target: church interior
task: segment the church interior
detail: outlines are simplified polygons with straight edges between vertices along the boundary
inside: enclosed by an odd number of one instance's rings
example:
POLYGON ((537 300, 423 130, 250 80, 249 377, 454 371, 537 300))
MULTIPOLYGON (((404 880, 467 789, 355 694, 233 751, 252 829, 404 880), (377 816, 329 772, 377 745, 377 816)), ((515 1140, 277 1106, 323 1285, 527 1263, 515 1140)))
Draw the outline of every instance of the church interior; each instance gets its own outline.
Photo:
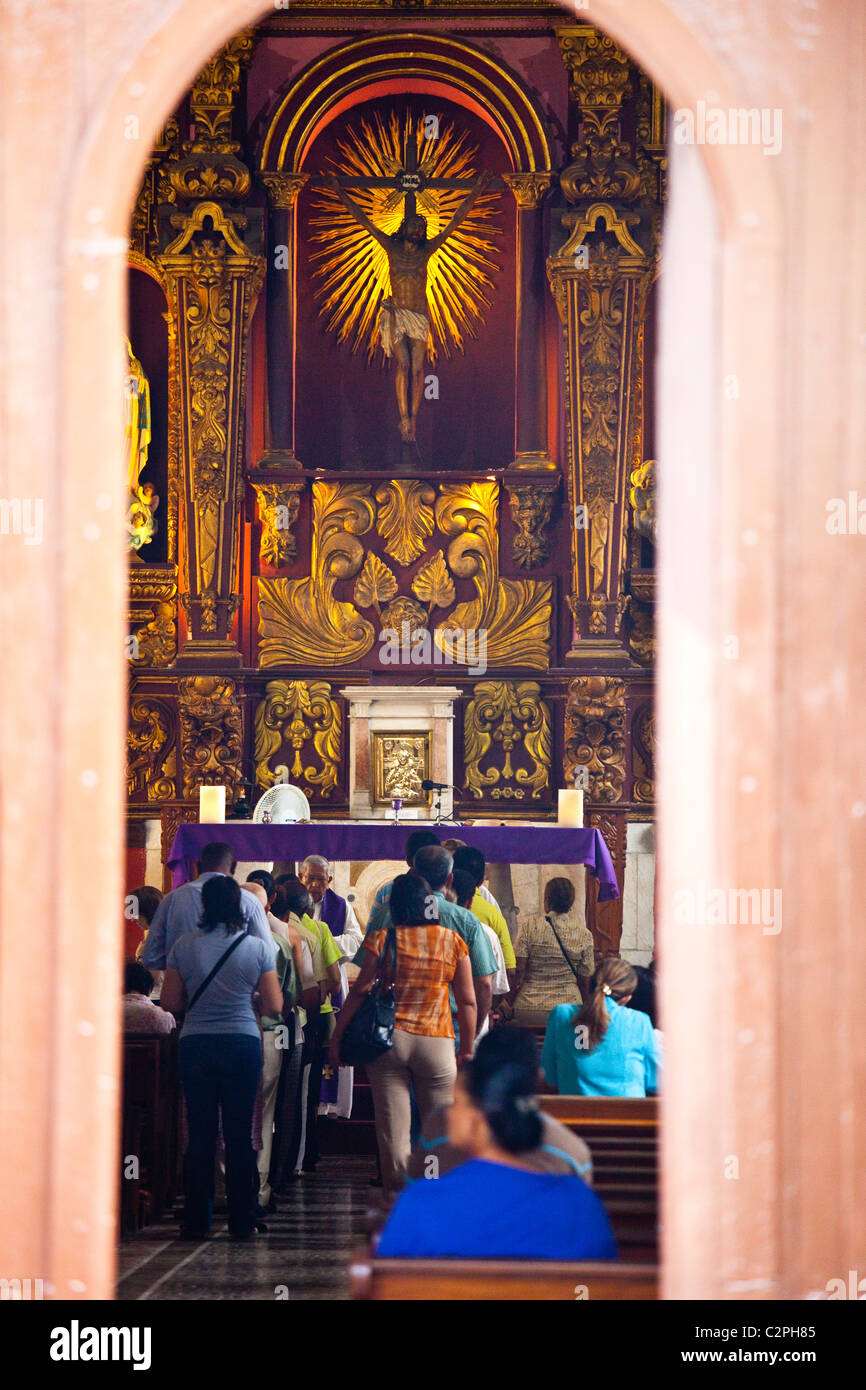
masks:
MULTIPOLYGON (((54 110, 32 138, 67 145, 69 166, 29 252, 20 240, 25 295, 39 256, 58 234, 65 251, 56 295, 17 312, 4 423, 3 607, 15 659, 1 677, 4 776, 0 782, 0 1129, 27 1131, 47 1161, 17 1184, 20 1219, 0 1230, 1 1275, 38 1281, 38 1298, 153 1302, 214 1300, 772 1300, 862 1298, 866 1277, 859 932, 866 813, 855 676, 866 662, 857 598, 858 455, 864 435, 863 268, 828 256, 820 226, 866 217, 866 183, 853 138, 866 63, 863 17, 852 3, 832 6, 834 23, 821 33, 802 7, 735 5, 727 27, 693 3, 652 0, 636 16, 615 0, 162 0, 132 5, 125 35, 103 0, 81 44, 91 57, 79 100, 89 136, 77 146, 54 110), (616 1255, 558 1234, 547 1249, 492 1238, 439 1249, 434 1202, 405 1253, 396 1236, 443 1192, 427 1168, 435 1087, 422 1067, 444 1041, 404 1025, 409 996, 400 997, 389 1065, 407 1046, 405 1157, 380 1056, 354 1054, 346 1041, 387 973, 386 930, 434 934, 398 905, 423 884, 452 971, 440 982, 447 1008, 450 1146, 465 1134, 466 1167, 529 1178, 484 1094, 486 1055, 513 1079, 525 1043, 533 1084, 513 1102, 550 1154, 561 1141, 565 1167, 542 1169, 594 1203, 616 1255), (252 1227, 237 1223, 242 1149, 224 1091, 203 1188, 193 1170, 202 1138, 202 1080, 184 1029, 223 960, 185 970, 222 886, 244 926, 240 946, 276 952, 280 1009, 267 1005, 270 963, 256 979, 252 1227), (15 923, 31 911, 24 862, 52 863, 51 918, 59 924, 45 996, 56 1021, 43 1056, 26 1022, 39 982, 15 988, 28 956, 15 923), (627 1081, 591 1072, 606 1029, 644 1027, 627 1081), (579 1087, 556 1081, 554 1013, 588 1051, 579 1087), (532 951, 560 981, 530 998, 532 951), (848 498, 846 536, 824 521, 836 496, 848 498), (833 84, 838 60, 852 75, 844 105, 833 84), (707 108, 734 114, 696 137, 707 108), (190 1215, 210 1183, 206 1223, 190 1215)), ((30 57, 10 15, 10 90, 21 91, 30 57)), ((47 25, 39 40, 61 76, 68 60, 47 25)), ((22 167, 14 190, 22 207, 38 185, 22 167)))
MULTIPOLYGON (((649 77, 608 37, 547 10, 426 19, 422 29, 311 5, 309 13, 278 13, 236 36, 210 60, 165 124, 150 154, 133 213, 129 257, 129 680, 127 896, 140 884, 170 889, 166 867, 179 825, 199 820, 200 787, 224 786, 227 823, 249 816, 270 787, 298 786, 314 823, 389 817, 395 789, 404 819, 433 819, 433 797, 419 782, 441 782, 450 824, 556 824, 560 789, 577 790, 614 863, 619 895, 607 903, 580 863, 561 869, 573 877, 597 959, 616 954, 645 968, 653 961, 654 619, 653 375, 655 302, 666 178, 666 104, 649 77), (427 242, 454 230, 426 256, 420 300, 430 311, 401 405, 398 357, 384 351, 381 321, 399 291, 388 250, 358 218, 357 209, 392 240, 412 215, 423 217, 427 242)), ((491 865, 490 875, 515 937, 520 920, 536 913, 547 865, 491 865)), ((335 864, 334 883, 365 923, 376 891, 400 870, 390 854, 335 864)), ((332 1147, 361 1146, 360 1126, 333 1122, 332 1147)), ((134 1228, 150 1177, 125 1203, 134 1228)))

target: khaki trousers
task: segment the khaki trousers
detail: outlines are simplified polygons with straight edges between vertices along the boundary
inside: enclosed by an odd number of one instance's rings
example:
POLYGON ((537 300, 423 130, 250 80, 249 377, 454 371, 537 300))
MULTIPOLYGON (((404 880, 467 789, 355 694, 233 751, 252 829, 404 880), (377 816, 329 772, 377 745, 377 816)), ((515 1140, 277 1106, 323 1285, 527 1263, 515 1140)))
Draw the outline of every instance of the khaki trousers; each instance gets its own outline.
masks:
POLYGON ((422 1127, 435 1109, 452 1104, 454 1084, 457 1072, 454 1039, 417 1035, 395 1028, 392 1049, 366 1067, 372 1093, 383 1184, 385 1191, 397 1191, 403 1186, 411 1153, 410 1084, 414 1086, 422 1127))
MULTIPOLYGON (((283 1058, 287 1055, 285 1047, 277 1045, 285 1039, 285 1027, 262 1031, 263 1065, 261 1084, 262 1092, 262 1147, 257 1156, 257 1163, 259 1178, 259 1204, 264 1207, 268 1205, 271 1197, 269 1174, 274 1133, 274 1124, 277 1095, 283 1058)), ((293 1021, 289 1021, 288 1027, 293 1027, 293 1021)))

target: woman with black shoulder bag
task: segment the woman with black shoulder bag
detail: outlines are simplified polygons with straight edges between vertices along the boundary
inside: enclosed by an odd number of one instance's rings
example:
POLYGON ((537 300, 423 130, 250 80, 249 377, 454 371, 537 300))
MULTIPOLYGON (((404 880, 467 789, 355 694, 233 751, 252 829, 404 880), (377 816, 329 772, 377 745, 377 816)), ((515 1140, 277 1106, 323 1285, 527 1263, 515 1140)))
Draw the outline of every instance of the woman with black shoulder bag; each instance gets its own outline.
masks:
POLYGON ((252 1119, 262 1067, 262 1044, 252 995, 258 990, 264 1014, 281 1014, 283 999, 276 974, 274 944, 247 934, 241 911, 240 887, 233 878, 219 873, 202 884, 202 918, 198 928, 180 937, 169 954, 161 996, 162 1008, 185 1015, 179 1041, 179 1065, 186 1102, 189 1136, 185 1165, 184 1237, 204 1239, 211 1231, 215 1152, 220 1116, 226 1152, 226 1182, 230 1235, 245 1240, 255 1233, 256 1158, 251 1139, 252 1119))
POLYGON ((520 927, 515 947, 517 962, 514 987, 509 995, 504 1013, 517 1024, 528 1026, 545 1024, 551 1008, 561 1004, 581 1004, 588 995, 589 981, 595 969, 593 938, 575 904, 575 888, 571 881, 563 877, 549 879, 544 892, 544 913, 527 919, 520 927))
POLYGON ((422 1124, 437 1108, 451 1104, 458 1062, 472 1060, 471 1042, 467 1043, 466 1056, 456 1057, 449 987, 453 987, 461 1039, 475 1039, 477 1010, 467 945, 456 932, 440 924, 437 899, 423 877, 411 871, 394 879, 389 902, 391 925, 372 932, 365 939, 365 961, 342 1009, 330 1047, 331 1065, 364 1062, 372 1093, 384 1191, 394 1193, 403 1186, 411 1152, 410 1087, 414 1087, 422 1124), (388 1026, 387 992, 393 991, 393 1027, 388 1026), (373 1055, 359 1056, 353 1047, 369 1048, 373 1055), (358 1017, 361 1028, 352 1023, 358 1017), (344 1038, 351 1055, 343 1047, 344 1038))

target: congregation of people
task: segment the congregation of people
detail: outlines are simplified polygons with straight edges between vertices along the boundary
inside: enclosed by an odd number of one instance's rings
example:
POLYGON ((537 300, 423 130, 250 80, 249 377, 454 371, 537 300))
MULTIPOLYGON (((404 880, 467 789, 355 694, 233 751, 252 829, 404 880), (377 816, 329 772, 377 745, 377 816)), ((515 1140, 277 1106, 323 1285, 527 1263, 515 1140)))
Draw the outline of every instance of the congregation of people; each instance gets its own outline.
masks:
POLYGON ((143 940, 127 943, 123 1005, 123 1031, 132 1035, 177 1033, 185 1133, 183 1238, 206 1240, 212 1231, 218 1179, 224 1180, 229 1235, 241 1241, 267 1235, 267 1215, 319 1166, 319 1119, 350 1114, 354 1079, 350 1041, 368 1003, 386 988, 394 1005, 388 1043, 364 1062, 374 1111, 384 1223, 378 1252, 397 1256, 611 1260, 618 1256, 608 1216, 592 1185, 592 1159, 585 1141, 539 1109, 538 1094, 633 1097, 654 1094, 660 1085, 661 1041, 655 1018, 654 973, 612 955, 598 960, 570 879, 554 876, 545 883, 540 911, 523 919, 513 940, 502 911, 485 883, 487 867, 481 851, 422 827, 407 836, 406 869, 378 891, 363 932, 350 902, 333 890, 329 861, 311 855, 291 874, 255 870, 240 885, 231 846, 216 841, 202 849, 196 878, 164 896, 151 886, 133 892, 143 940))

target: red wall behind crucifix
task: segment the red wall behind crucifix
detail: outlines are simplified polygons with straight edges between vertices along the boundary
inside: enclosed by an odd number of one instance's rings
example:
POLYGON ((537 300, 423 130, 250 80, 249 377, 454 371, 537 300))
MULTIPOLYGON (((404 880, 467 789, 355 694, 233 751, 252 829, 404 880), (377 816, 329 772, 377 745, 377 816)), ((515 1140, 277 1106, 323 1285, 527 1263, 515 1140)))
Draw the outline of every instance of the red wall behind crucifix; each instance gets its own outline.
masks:
MULTIPOLYGON (((397 469, 400 465, 400 446, 393 369, 379 351, 372 364, 326 331, 314 290, 310 219, 315 217, 315 194, 308 189, 301 194, 298 207, 298 286, 296 394, 296 451, 306 466, 356 471, 397 469)), ((438 399, 424 399, 419 415, 418 448, 427 470, 479 470, 506 466, 514 454, 515 206, 510 190, 504 189, 495 220, 498 270, 494 275, 490 306, 476 326, 477 340, 467 336, 464 353, 455 352, 449 360, 441 351, 435 366, 429 363, 424 372, 438 376, 438 399)), ((452 120, 458 131, 467 130, 469 143, 478 147, 477 167, 497 174, 511 171, 504 144, 483 120, 459 105, 436 98, 415 98, 409 107, 419 115, 434 110, 443 124, 452 120)), ((342 114, 320 134, 303 165, 311 174, 329 168, 328 158, 338 155, 338 142, 376 112, 387 119, 392 111, 404 112, 410 99, 397 97, 364 103, 342 114)))

